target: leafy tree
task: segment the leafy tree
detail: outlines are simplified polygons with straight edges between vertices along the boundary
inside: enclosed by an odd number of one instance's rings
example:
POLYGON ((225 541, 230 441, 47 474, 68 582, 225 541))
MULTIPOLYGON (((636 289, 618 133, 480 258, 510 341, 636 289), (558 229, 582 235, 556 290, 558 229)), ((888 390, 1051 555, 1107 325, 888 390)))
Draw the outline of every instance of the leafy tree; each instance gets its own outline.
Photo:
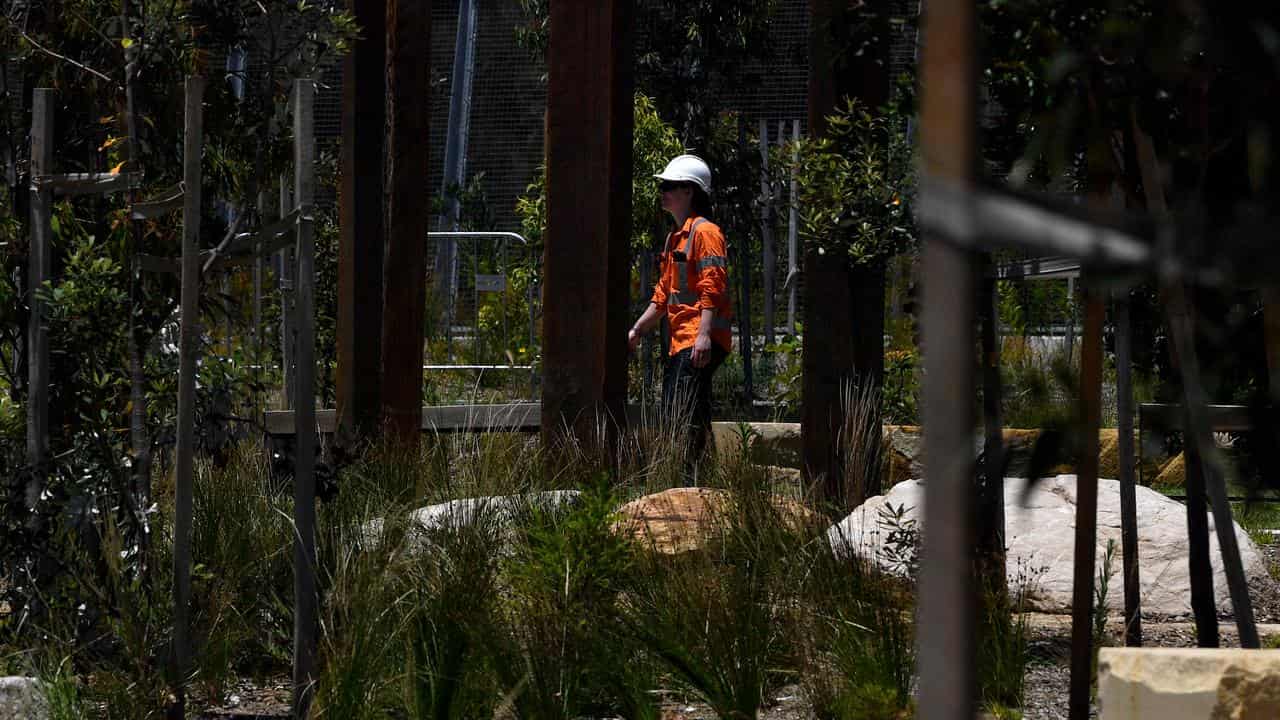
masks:
MULTIPOLYGON (((124 195, 78 198, 58 204, 53 231, 53 277, 44 288, 25 288, 27 193, 14 191, 0 210, 0 299, 0 342, 0 382, 10 399, 26 402, 25 369, 20 360, 32 291, 49 301, 52 364, 51 465, 43 468, 24 467, 15 449, 24 445, 17 425, 0 422, 0 472, 3 476, 0 585, 15 612, 40 610, 28 603, 57 569, 57 543, 94 535, 97 517, 113 516, 127 540, 130 573, 139 574, 146 508, 141 507, 133 475, 147 475, 144 461, 155 445, 171 441, 174 416, 169 380, 176 369, 174 318, 179 290, 176 275, 142 272, 134 258, 140 253, 175 257, 180 251, 181 228, 176 216, 130 224, 124 195), (127 419, 132 408, 130 365, 145 354, 140 390, 150 412, 148 445, 140 456, 130 447, 127 419), (25 477, 37 472, 45 476, 47 490, 30 513, 21 489, 25 477)), ((283 0, 244 2, 139 3, 115 0, 59 0, 37 3, 8 1, 0 5, 0 46, 26 87, 56 87, 56 164, 58 172, 105 172, 131 168, 144 172, 142 198, 182 180, 182 83, 187 74, 223 75, 222 53, 237 46, 259 53, 276 82, 263 91, 270 102, 245 104, 229 83, 211 82, 206 98, 202 240, 207 248, 219 243, 229 230, 227 219, 252 205, 254 190, 286 167, 290 142, 279 123, 268 133, 269 119, 280 114, 288 78, 309 75, 350 40, 356 29, 333 2, 312 3, 283 0)), ((233 393, 232 407, 256 392, 248 368, 255 358, 241 348, 234 364, 211 360, 202 366, 201 436, 226 429, 228 403, 215 400, 215 393, 233 393)), ((0 92, 1 146, 20 148, 30 120, 30 97, 0 92)), ((211 329, 224 319, 222 299, 207 291, 202 300, 202 317, 211 329)), ((29 165, 18 155, 16 187, 26 188, 29 165)))
POLYGON ((856 100, 850 99, 827 119, 827 134, 819 138, 806 138, 780 149, 775 165, 786 168, 795 179, 799 193, 797 199, 801 236, 807 244, 815 245, 834 262, 857 264, 882 263, 897 254, 914 250, 917 242, 909 203, 914 194, 913 158, 905 135, 905 123, 893 115, 875 114, 856 100))

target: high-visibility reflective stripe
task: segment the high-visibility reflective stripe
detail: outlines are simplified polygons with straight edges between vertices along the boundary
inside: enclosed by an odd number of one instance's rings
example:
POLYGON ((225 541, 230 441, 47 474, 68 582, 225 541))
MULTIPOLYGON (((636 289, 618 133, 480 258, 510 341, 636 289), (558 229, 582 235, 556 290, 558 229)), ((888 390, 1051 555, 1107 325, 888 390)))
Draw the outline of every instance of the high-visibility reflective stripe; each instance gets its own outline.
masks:
POLYGON ((723 268, 727 267, 727 259, 723 256, 707 256, 698 261, 697 265, 697 269, 701 271, 709 267, 718 267, 723 268))
POLYGON ((668 295, 668 305, 675 305, 680 304, 687 305, 695 305, 699 300, 699 294, 688 292, 676 292, 668 295))

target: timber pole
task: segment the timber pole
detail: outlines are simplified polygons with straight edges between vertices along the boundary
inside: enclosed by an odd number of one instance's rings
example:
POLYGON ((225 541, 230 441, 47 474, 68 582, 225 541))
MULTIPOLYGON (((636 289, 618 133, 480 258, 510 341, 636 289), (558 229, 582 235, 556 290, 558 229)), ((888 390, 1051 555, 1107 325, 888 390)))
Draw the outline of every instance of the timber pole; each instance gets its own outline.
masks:
POLYGON ((612 410, 620 422, 618 389, 625 391, 626 319, 619 323, 615 313, 627 310, 625 275, 628 257, 622 252, 629 234, 631 116, 629 48, 624 45, 632 0, 602 0, 590 3, 555 3, 551 5, 548 91, 547 228, 543 262, 544 354, 542 433, 545 447, 555 451, 571 436, 585 448, 598 445, 597 423, 612 410))
POLYGON ((297 234, 296 356, 297 360, 295 394, 296 455, 294 485, 294 642, 293 695, 295 720, 306 720, 315 690, 319 633, 315 531, 316 512, 315 477, 315 454, 316 450, 314 341, 315 337, 315 288, 313 210, 315 182, 314 109, 315 86, 312 80, 303 78, 294 82, 295 196, 298 211, 297 234))
POLYGON ((1132 326, 1130 297, 1127 289, 1115 300, 1118 434, 1118 443, 1122 544, 1122 560, 1125 615, 1125 645, 1131 647, 1142 646, 1140 573, 1138 547, 1138 528, 1137 524, 1132 379, 1132 326))
POLYGON ((49 448, 49 344, 46 306, 39 296, 44 283, 49 280, 52 272, 52 191, 38 183, 38 179, 52 173, 54 150, 53 142, 55 90, 48 88, 38 88, 33 91, 30 163, 30 247, 28 257, 28 287, 30 312, 28 330, 27 462, 33 472, 25 492, 27 507, 35 508, 43 489, 42 478, 49 448))
MULTIPOLYGON (((975 696, 974 641, 975 596, 972 569, 973 528, 972 507, 974 388, 974 319, 975 277, 973 255, 931 232, 925 238, 923 262, 924 403, 925 460, 925 523, 918 619, 919 677, 929 679, 920 686, 919 715, 920 720, 954 720, 973 717, 975 696)), ((972 183, 976 164, 975 133, 976 120, 975 21, 973 4, 964 0, 934 0, 925 6, 921 146, 924 179, 968 188, 972 183)), ((958 213, 972 215, 970 202, 957 205, 958 213)), ((921 192, 922 205, 931 201, 927 182, 921 192)))
POLYGON ((1070 720, 1085 720, 1089 719, 1093 653, 1092 620, 1097 539, 1098 439, 1101 416, 1102 349, 1102 331, 1105 309, 1101 298, 1093 288, 1085 288, 1085 314, 1081 356, 1081 397, 1079 402, 1082 439, 1080 455, 1077 461, 1076 514, 1075 528, 1069 708, 1070 720))
POLYGON ((432 194, 424 184, 429 174, 430 50, 431 4, 422 0, 387 0, 387 78, 389 101, 389 174, 386 261, 384 265, 384 317, 395 318, 395 322, 382 325, 382 413, 386 429, 400 442, 416 444, 421 435, 424 329, 426 298, 426 231, 429 220, 429 205, 423 200, 432 194))
POLYGON ((169 713, 169 718, 182 718, 185 714, 185 679, 189 674, 191 658, 190 619, 192 556, 195 421, 196 405, 195 391, 201 333, 199 310, 200 276, 200 236, 203 130, 203 98, 206 80, 200 77, 190 77, 186 79, 185 96, 183 222, 181 268, 178 407, 176 438, 174 546, 173 553, 173 597, 174 601, 173 658, 174 704, 169 713))
POLYGON ((338 265, 336 403, 339 420, 334 442, 345 447, 377 430, 381 400, 380 387, 383 291, 384 225, 383 184, 386 130, 385 125, 386 0, 348 0, 348 6, 363 32, 344 60, 341 159, 341 189, 339 193, 340 240, 338 265))
MULTIPOLYGON (((988 271, 982 282, 978 308, 981 321, 984 444, 982 473, 976 478, 978 485, 975 489, 976 506, 975 563, 981 592, 998 601, 996 609, 1007 613, 1007 577, 1005 543, 1003 423, 1002 418, 1002 381, 1000 370, 999 316, 996 305, 997 282, 988 271)), ((987 270, 993 270, 992 258, 988 253, 983 264, 987 270)), ((981 628, 983 617, 980 613, 977 620, 981 628)))

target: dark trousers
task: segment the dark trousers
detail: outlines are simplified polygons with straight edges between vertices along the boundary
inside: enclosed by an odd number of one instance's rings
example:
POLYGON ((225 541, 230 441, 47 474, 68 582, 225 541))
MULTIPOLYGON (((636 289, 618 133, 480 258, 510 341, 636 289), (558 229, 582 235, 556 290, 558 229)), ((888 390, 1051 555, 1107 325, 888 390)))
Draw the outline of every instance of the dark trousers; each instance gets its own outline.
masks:
POLYGON ((696 480, 696 467, 704 451, 711 426, 712 406, 712 378, 714 373, 727 358, 728 352, 713 342, 710 361, 703 368, 694 367, 691 357, 692 348, 687 348, 668 358, 663 380, 662 410, 666 419, 687 423, 685 477, 686 483, 692 485, 696 480))

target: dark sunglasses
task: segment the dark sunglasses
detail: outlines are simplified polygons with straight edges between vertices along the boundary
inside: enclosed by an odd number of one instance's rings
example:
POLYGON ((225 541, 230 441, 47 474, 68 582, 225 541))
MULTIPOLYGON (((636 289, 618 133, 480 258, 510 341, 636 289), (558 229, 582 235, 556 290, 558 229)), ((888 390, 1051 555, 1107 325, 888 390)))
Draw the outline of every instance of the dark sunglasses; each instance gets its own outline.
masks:
POLYGON ((688 187, 688 183, 669 181, 664 181, 659 184, 659 188, 661 192, 667 192, 675 190, 679 188, 688 187))

